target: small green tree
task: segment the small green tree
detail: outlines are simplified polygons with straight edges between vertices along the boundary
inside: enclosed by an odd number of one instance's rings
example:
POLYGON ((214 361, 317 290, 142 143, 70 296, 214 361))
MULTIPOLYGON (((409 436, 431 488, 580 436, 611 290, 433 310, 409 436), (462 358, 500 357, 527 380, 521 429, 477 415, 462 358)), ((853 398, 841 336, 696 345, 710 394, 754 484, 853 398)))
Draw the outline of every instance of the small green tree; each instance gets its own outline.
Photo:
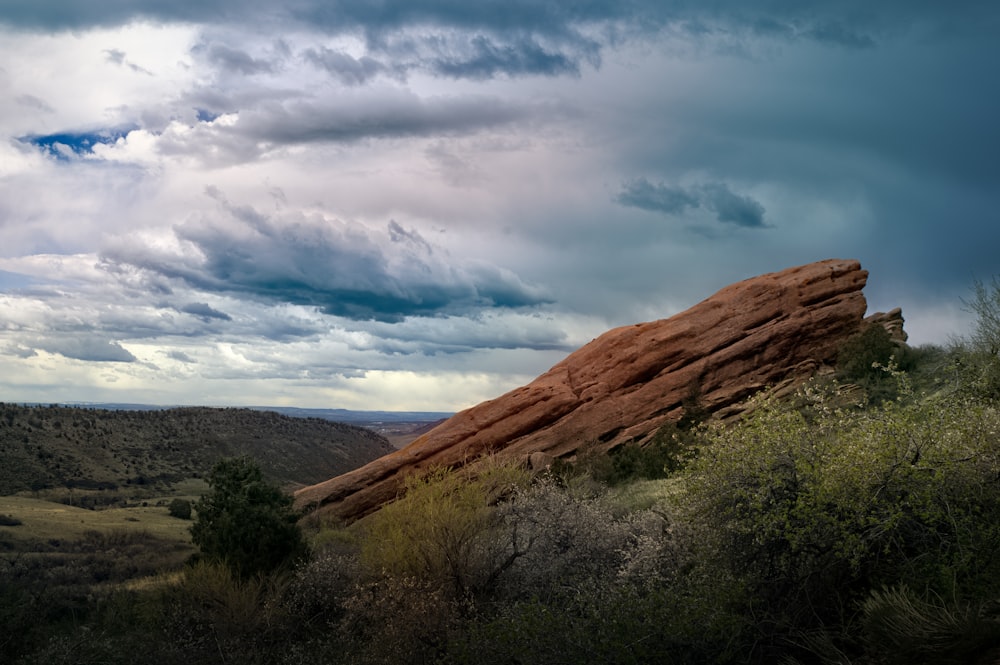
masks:
POLYGON ((259 467, 250 457, 243 457, 219 460, 208 477, 210 489, 194 506, 197 513, 196 521, 191 528, 192 540, 206 559, 223 563, 235 574, 244 579, 258 574, 271 572, 304 556, 307 549, 297 522, 297 516, 291 508, 292 498, 273 485, 265 481, 259 467))

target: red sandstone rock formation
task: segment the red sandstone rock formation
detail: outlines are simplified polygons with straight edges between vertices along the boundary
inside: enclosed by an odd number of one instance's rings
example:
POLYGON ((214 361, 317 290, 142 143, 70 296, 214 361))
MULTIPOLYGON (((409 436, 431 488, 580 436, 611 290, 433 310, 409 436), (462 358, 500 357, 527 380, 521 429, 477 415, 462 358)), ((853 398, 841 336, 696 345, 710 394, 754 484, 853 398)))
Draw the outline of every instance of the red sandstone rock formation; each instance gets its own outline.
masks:
POLYGON ((695 392, 704 408, 714 414, 732 414, 748 396, 766 387, 806 379, 820 366, 833 361, 841 344, 860 329, 867 305, 862 290, 868 275, 855 260, 827 260, 753 278, 728 286, 706 300, 671 318, 613 329, 573 353, 529 384, 457 414, 402 449, 338 477, 296 492, 296 506, 352 521, 395 499, 406 475, 442 465, 457 466, 472 462, 486 452, 516 459, 571 456, 584 445, 608 450, 628 442, 643 442, 665 423, 677 420, 683 413, 682 403, 695 392))
POLYGON ((864 319, 864 324, 875 324, 882 325, 889 334, 890 338, 898 345, 905 344, 908 338, 907 334, 904 330, 904 320, 900 308, 896 308, 887 313, 877 312, 869 316, 864 319))

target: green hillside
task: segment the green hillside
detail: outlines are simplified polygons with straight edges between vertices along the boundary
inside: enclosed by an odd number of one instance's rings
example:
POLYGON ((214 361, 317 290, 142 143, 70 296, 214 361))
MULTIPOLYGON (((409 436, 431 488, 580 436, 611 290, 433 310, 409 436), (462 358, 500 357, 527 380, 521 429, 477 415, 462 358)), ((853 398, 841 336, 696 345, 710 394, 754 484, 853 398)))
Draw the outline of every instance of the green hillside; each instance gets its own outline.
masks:
POLYGON ((287 487, 318 482, 347 471, 394 450, 385 438, 366 428, 314 418, 295 418, 271 412, 246 409, 182 408, 154 411, 104 410, 62 406, 27 406, 0 403, 0 495, 67 489, 84 493, 120 493, 124 490, 162 490, 184 479, 201 477, 220 457, 248 455, 257 460, 270 480, 287 487))

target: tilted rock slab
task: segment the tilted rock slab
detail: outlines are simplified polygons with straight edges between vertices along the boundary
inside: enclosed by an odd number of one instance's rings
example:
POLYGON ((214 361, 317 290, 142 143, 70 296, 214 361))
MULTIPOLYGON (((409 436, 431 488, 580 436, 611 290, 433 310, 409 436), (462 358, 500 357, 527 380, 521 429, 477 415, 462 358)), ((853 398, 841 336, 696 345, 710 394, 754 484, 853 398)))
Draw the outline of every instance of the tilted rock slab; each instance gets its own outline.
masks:
POLYGON ((458 413, 403 448, 338 477, 300 490, 295 495, 296 507, 352 522, 396 498, 407 475, 442 466, 463 466, 490 452, 509 459, 568 457, 583 447, 609 450, 629 442, 644 442, 666 423, 680 419, 685 399, 697 393, 700 405, 712 414, 733 414, 747 397, 761 389, 806 379, 821 366, 835 360, 840 344, 860 329, 867 305, 862 291, 868 275, 855 260, 827 260, 749 279, 729 286, 688 310, 666 319, 612 329, 576 351, 527 385, 458 413))

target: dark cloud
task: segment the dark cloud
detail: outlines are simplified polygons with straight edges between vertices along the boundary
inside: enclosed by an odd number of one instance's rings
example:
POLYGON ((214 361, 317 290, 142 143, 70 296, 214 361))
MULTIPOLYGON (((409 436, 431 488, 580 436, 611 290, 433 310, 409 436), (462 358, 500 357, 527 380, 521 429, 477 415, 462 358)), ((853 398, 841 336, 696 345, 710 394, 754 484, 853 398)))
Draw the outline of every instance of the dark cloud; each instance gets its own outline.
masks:
POLYGON ((710 183, 689 187, 672 186, 661 183, 654 185, 643 177, 624 184, 615 201, 622 205, 673 216, 681 215, 688 209, 703 208, 714 212, 719 222, 751 228, 760 228, 766 226, 764 219, 765 209, 763 205, 748 195, 740 195, 732 192, 725 183, 710 183))
POLYGON ((686 24, 691 31, 705 31, 717 24, 731 30, 737 27, 783 32, 828 38, 839 33, 849 43, 857 41, 857 35, 884 30, 903 22, 932 21, 949 24, 991 12, 991 3, 978 0, 956 0, 945 5, 933 0, 890 1, 874 4, 867 0, 846 0, 833 4, 819 0, 790 3, 780 0, 753 0, 737 3, 706 3, 699 0, 602 0, 587 2, 540 2, 536 0, 479 0, 475 2, 454 2, 450 0, 308 0, 278 5, 270 0, 175 0, 170 2, 123 0, 92 2, 85 0, 5 0, 0 11, 0 22, 35 29, 71 29, 122 24, 139 18, 167 22, 221 23, 258 25, 265 18, 274 26, 291 23, 337 32, 361 29, 373 34, 415 26, 460 29, 473 31, 490 30, 522 33, 527 30, 550 35, 567 34, 579 27, 618 22, 657 27, 670 23, 686 24))
POLYGON ((240 116, 232 131, 244 134, 257 140, 282 144, 324 141, 340 142, 371 138, 392 138, 441 134, 460 135, 510 124, 531 117, 531 109, 487 96, 419 98, 415 95, 399 91, 358 99, 356 104, 342 103, 331 106, 307 103, 290 104, 240 116))
POLYGON ((170 359, 189 364, 195 363, 196 361, 184 352, 174 350, 166 353, 165 355, 170 359))
POLYGON ((616 198, 617 202, 623 205, 650 211, 673 215, 681 214, 685 209, 699 206, 699 198, 683 187, 674 187, 663 184, 654 185, 644 178, 641 178, 624 184, 622 190, 616 198))
POLYGON ((98 338, 75 335, 73 336, 47 338, 36 343, 38 347, 50 353, 56 353, 72 359, 96 362, 133 362, 137 360, 135 356, 116 342, 98 338))
POLYGON ((356 320, 400 321, 406 317, 465 313, 489 309, 532 307, 549 301, 536 288, 526 284, 510 271, 489 264, 453 262, 416 232, 391 221, 384 232, 320 217, 293 216, 274 219, 252 208, 230 205, 217 191, 209 192, 220 201, 220 216, 175 227, 177 238, 186 253, 167 253, 126 237, 104 250, 101 261, 107 271, 120 275, 136 271, 154 277, 180 282, 203 292, 230 294, 268 301, 312 306, 324 313, 356 320))
POLYGON ((343 52, 322 47, 318 49, 311 48, 304 51, 303 56, 307 61, 320 68, 325 70, 345 85, 352 86, 364 84, 379 75, 387 71, 387 67, 377 60, 368 56, 357 58, 343 52))
MULTIPOLYGON (((329 35, 363 34, 370 53, 358 59, 327 49, 315 49, 306 55, 349 85, 367 81, 385 68, 381 56, 398 56, 401 45, 410 45, 426 59, 403 66, 420 66, 443 76, 480 79, 496 76, 576 74, 583 62, 598 64, 601 50, 627 36, 648 35, 664 30, 693 39, 717 36, 730 40, 745 35, 788 40, 808 40, 850 48, 868 48, 885 37, 913 25, 930 26, 938 32, 962 26, 988 30, 987 22, 975 18, 991 16, 990 3, 962 0, 946 4, 930 1, 872 3, 866 0, 784 2, 777 0, 757 0, 731 5, 691 0, 609 0, 589 2, 540 2, 536 0, 481 0, 459 3, 448 0, 310 0, 281 4, 263 0, 177 0, 169 2, 58 0, 6 0, 0 8, 0 23, 38 30, 67 30, 122 24, 136 20, 217 25, 271 26, 275 30, 310 30, 329 35)), ((274 71, 274 63, 251 56, 238 48, 218 45, 208 49, 208 57, 228 71, 247 75, 274 71)))
MULTIPOLYGON (((547 49, 531 38, 521 37, 507 43, 481 35, 475 35, 464 48, 453 54, 436 56, 429 64, 430 69, 441 75, 454 78, 489 79, 501 74, 510 76, 533 75, 578 75, 580 71, 579 56, 547 49)), ((591 60, 596 60, 596 55, 592 54, 591 60)))
POLYGON ((193 50, 197 53, 204 50, 207 61, 228 73, 237 73, 243 75, 251 75, 276 72, 278 66, 276 62, 254 57, 245 51, 222 44, 213 44, 206 46, 200 46, 193 50))
POLYGON ((231 321, 232 319, 229 315, 213 308, 206 303, 192 303, 178 308, 178 311, 196 316, 205 321, 214 319, 226 321, 231 321))
POLYGON ((748 195, 739 195, 732 192, 725 184, 717 183, 711 183, 699 187, 697 191, 702 195, 702 205, 715 212, 719 221, 745 227, 765 227, 764 218, 765 209, 763 205, 748 195))
POLYGON ((97 3, 86 0, 5 0, 0 7, 0 22, 24 28, 40 30, 70 30, 118 25, 141 19, 169 22, 221 22, 229 20, 244 20, 265 10, 269 3, 265 0, 248 0, 244 3, 232 0, 179 0, 175 2, 137 2, 133 0, 109 0, 97 3))

